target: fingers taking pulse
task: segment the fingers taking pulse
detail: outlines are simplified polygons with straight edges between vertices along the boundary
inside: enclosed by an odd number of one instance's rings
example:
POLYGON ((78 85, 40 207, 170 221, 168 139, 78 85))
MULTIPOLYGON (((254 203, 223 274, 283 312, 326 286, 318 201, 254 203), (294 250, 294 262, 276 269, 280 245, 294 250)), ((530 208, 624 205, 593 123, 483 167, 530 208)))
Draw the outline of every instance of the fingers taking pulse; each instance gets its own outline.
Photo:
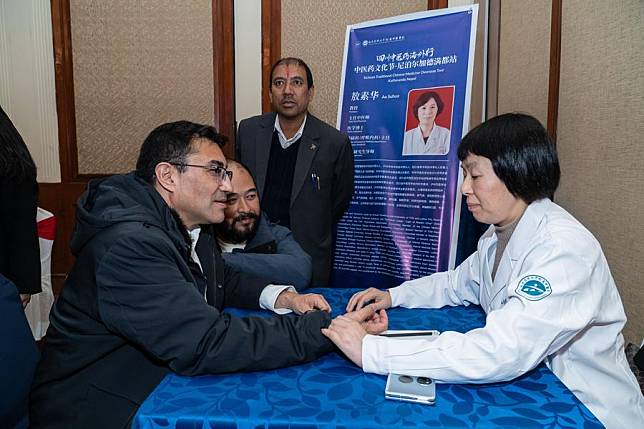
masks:
POLYGON ((374 306, 374 310, 385 309, 391 307, 391 297, 389 291, 384 291, 374 288, 370 288, 357 293, 352 296, 347 304, 346 311, 350 312, 351 311, 358 310, 370 304, 374 306))

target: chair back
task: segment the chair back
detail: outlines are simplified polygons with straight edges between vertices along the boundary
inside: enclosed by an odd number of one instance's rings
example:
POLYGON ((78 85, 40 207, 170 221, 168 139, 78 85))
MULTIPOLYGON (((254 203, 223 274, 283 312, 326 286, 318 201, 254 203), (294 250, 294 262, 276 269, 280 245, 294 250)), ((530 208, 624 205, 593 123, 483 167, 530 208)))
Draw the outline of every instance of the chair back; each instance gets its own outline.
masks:
POLYGON ((37 217, 37 228, 39 240, 41 268, 41 282, 42 292, 31 296, 31 300, 25 309, 26 316, 33 335, 36 340, 40 340, 45 336, 49 323, 49 314, 54 301, 54 297, 51 278, 51 260, 53 244, 56 233, 56 219, 53 214, 41 208, 38 208, 37 217))

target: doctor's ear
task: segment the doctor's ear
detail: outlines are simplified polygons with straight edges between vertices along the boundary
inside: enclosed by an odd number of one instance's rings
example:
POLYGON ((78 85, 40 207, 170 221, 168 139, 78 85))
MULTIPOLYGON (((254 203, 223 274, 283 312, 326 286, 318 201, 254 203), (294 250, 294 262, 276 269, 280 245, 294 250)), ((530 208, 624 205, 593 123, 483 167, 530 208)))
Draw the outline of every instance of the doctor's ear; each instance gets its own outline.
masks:
POLYGON ((157 164, 155 168, 155 175, 158 186, 162 187, 164 189, 169 192, 173 192, 176 188, 176 177, 179 173, 176 168, 172 165, 166 162, 162 162, 157 164))

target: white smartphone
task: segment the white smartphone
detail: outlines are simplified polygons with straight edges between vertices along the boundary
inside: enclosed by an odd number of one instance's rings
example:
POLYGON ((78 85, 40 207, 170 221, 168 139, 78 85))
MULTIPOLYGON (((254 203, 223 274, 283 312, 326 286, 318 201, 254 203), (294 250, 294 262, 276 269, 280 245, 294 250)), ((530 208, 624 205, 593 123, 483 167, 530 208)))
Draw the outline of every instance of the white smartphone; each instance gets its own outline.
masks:
POLYGON ((437 338, 440 333, 436 330, 387 330, 380 334, 380 336, 392 338, 403 339, 418 339, 422 337, 432 340, 437 338))
POLYGON ((390 373, 388 377, 385 392, 385 398, 395 400, 413 402, 430 405, 435 404, 435 383, 431 378, 425 377, 408 376, 408 375, 390 373))

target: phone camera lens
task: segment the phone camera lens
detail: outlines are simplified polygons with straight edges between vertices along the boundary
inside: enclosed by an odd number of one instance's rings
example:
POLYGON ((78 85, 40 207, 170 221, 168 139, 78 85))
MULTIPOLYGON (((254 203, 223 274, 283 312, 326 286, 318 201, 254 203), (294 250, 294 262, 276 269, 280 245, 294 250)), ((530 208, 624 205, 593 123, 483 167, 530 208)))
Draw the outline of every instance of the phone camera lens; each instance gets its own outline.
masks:
POLYGON ((411 383, 413 380, 413 378, 409 376, 405 375, 402 375, 398 378, 400 382, 405 383, 411 383))
POLYGON ((426 377, 418 377, 417 380, 418 383, 424 385, 428 385, 432 383, 432 381, 430 378, 426 377))

